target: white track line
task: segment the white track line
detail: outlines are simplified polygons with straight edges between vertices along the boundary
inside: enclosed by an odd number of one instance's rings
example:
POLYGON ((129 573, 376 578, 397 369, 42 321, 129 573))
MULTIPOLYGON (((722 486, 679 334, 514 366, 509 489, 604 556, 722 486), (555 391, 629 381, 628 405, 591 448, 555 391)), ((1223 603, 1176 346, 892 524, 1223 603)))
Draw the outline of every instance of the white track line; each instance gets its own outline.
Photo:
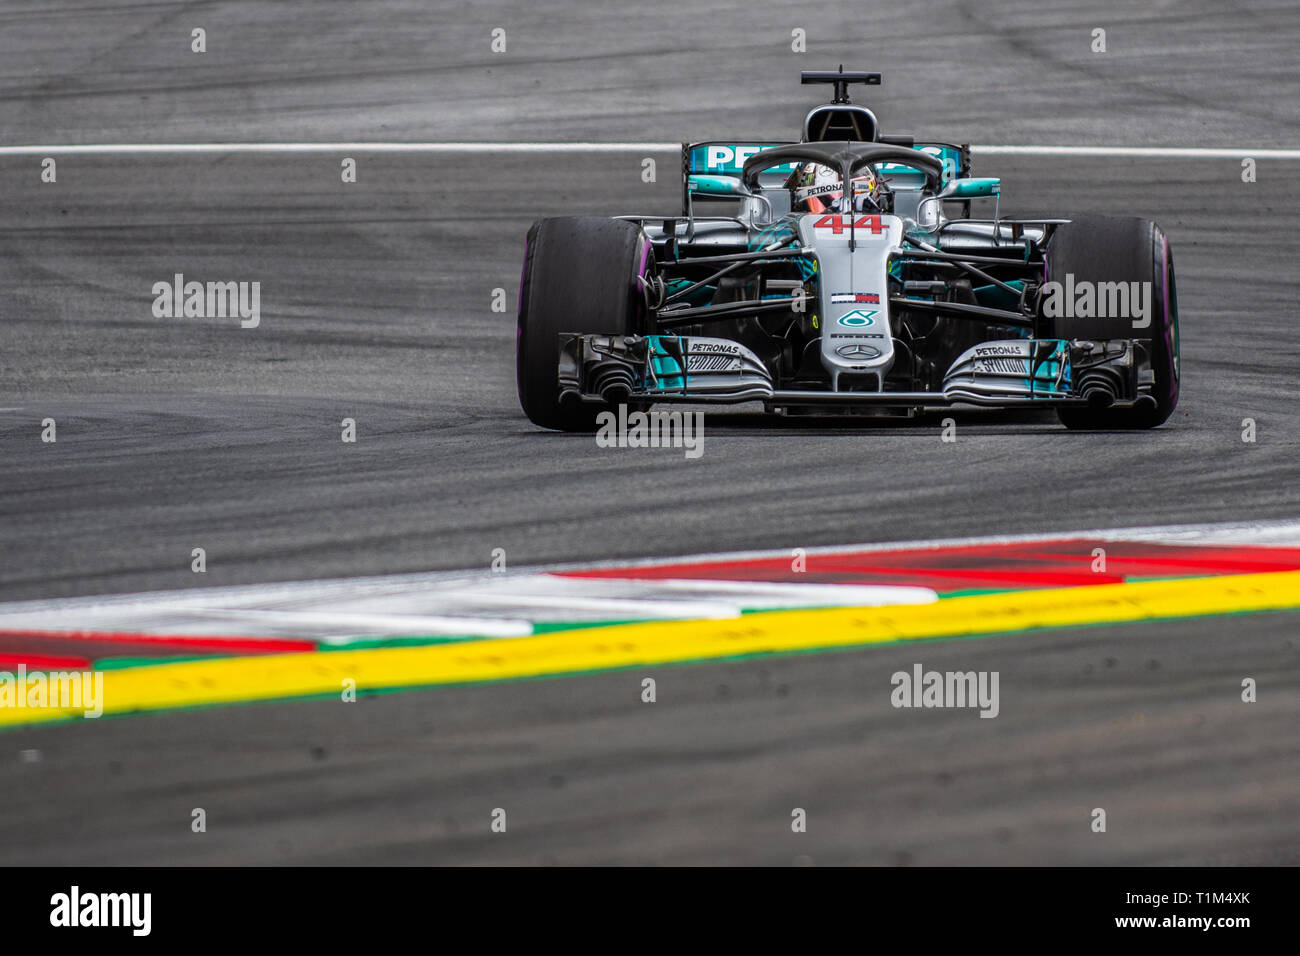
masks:
POLYGON ((128 153, 309 153, 387 152, 474 154, 527 153, 635 153, 680 151, 681 143, 591 142, 574 143, 540 142, 495 143, 491 142, 321 142, 317 143, 207 143, 185 144, 113 144, 0 146, 0 155, 99 154, 128 153))
POLYGON ((233 609, 208 606, 194 607, 171 605, 159 609, 174 615, 188 613, 203 620, 250 621, 257 624, 291 628, 328 629, 345 635, 396 635, 407 634, 455 636, 468 635, 499 638, 529 636, 534 632, 530 621, 524 620, 505 620, 437 615, 354 613, 346 613, 331 609, 325 612, 291 611, 276 609, 233 609))
MULTIPOLYGON (((348 153, 352 152, 478 154, 538 153, 620 153, 634 154, 678 152, 681 143, 641 142, 591 142, 571 143, 549 142, 354 142, 284 143, 229 143, 24 145, 0 146, 0 156, 47 155, 151 154, 302 153, 348 153)), ((1016 155, 1098 157, 1229 159, 1246 158, 1300 161, 1300 149, 1233 147, 1154 147, 1055 145, 971 145, 972 152, 981 155, 1016 155)))
POLYGON ((1212 147, 1136 147, 1112 146, 988 145, 971 145, 972 152, 987 155, 1019 155, 1052 156, 1161 158, 1242 158, 1296 160, 1300 159, 1300 149, 1253 148, 1239 147, 1222 148, 1212 147))

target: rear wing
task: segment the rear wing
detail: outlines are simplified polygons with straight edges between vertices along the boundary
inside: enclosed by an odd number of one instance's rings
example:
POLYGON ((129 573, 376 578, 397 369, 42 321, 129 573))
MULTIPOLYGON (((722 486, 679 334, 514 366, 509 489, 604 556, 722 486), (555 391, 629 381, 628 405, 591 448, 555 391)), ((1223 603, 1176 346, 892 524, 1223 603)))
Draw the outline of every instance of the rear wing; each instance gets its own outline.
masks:
MULTIPOLYGON (((940 183, 945 184, 954 179, 968 178, 971 173, 970 148, 968 144, 957 145, 946 143, 908 143, 909 147, 939 159, 943 166, 940 183)), ((902 163, 885 163, 877 167, 877 171, 894 177, 914 174, 923 181, 923 174, 902 163)))
MULTIPOLYGON (((693 174, 719 175, 733 177, 739 180, 743 171, 744 162, 761 151, 779 146, 790 145, 790 141, 775 141, 740 143, 721 141, 708 141, 697 143, 682 143, 682 166, 681 179, 683 216, 691 215, 691 201, 689 195, 689 177, 693 174)), ((764 187, 775 185, 779 176, 782 181, 793 171, 794 163, 765 171, 760 180, 764 187)))
MULTIPOLYGON (((689 215, 690 203, 688 194, 690 174, 720 175, 740 178, 745 161, 764 150, 780 146, 792 145, 792 141, 743 142, 723 141, 682 143, 682 215, 689 215)), ((969 177, 971 169, 969 146, 944 143, 914 143, 910 137, 881 137, 881 141, 904 145, 938 158, 943 164, 942 182, 946 183, 952 179, 969 177)), ((781 185, 797 164, 783 164, 761 173, 760 182, 765 188, 781 185)), ((893 177, 907 177, 912 168, 900 163, 885 163, 878 170, 893 177)), ((915 174, 923 179, 919 171, 915 174)))

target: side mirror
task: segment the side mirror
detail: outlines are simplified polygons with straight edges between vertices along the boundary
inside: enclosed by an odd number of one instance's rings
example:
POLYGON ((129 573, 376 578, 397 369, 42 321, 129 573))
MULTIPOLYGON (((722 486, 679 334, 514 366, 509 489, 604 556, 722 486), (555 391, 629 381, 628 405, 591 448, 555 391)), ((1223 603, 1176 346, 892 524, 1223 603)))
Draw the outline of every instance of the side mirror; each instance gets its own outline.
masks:
POLYGON ((976 198, 1000 197, 1000 178, 966 178, 950 180, 938 194, 938 198, 946 200, 964 200, 976 198))
POLYGON ((721 175, 691 174, 688 178, 688 191, 693 196, 727 198, 743 198, 752 195, 739 178, 721 175))

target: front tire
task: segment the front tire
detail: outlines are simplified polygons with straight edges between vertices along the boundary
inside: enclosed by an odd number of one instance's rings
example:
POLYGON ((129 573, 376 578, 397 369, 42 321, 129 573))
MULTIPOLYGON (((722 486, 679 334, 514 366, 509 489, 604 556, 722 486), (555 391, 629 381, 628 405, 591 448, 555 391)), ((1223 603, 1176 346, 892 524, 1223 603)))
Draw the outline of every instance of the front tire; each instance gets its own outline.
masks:
POLYGON ((625 335, 636 333, 641 311, 638 277, 644 275, 650 251, 648 241, 636 223, 596 217, 564 217, 539 220, 528 231, 519 301, 517 337, 517 386, 521 407, 531 421, 543 427, 568 431, 590 431, 596 428, 596 417, 606 406, 558 401, 559 334, 567 332, 625 335))
POLYGON ((1127 408, 1060 408, 1057 415, 1068 429, 1150 429, 1165 422, 1178 403, 1179 382, 1177 297, 1172 255, 1166 235, 1154 222, 1140 219, 1084 215, 1056 227, 1047 250, 1047 280, 1064 283, 1068 273, 1078 282, 1151 282, 1151 312, 1149 329, 1136 330, 1128 317, 1089 318, 1057 317, 1049 333, 1052 337, 1066 339, 1141 339, 1146 342, 1153 376, 1151 395, 1155 400, 1127 408))

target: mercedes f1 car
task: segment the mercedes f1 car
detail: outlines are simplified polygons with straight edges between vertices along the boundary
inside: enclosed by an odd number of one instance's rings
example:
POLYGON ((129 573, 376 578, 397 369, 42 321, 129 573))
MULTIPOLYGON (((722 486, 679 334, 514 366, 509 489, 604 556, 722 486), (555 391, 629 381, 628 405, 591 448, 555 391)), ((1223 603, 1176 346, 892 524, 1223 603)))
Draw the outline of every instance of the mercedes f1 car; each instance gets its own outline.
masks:
POLYGON ((621 404, 760 402, 772 412, 909 414, 957 405, 1052 408, 1068 428, 1150 428, 1165 422, 1177 403, 1179 383, 1177 304, 1172 255, 1164 232, 1150 220, 1089 215, 1035 220, 998 218, 999 179, 972 177, 969 147, 882 134, 873 111, 850 101, 849 84, 879 84, 880 74, 841 71, 803 73, 802 82, 834 84, 834 100, 807 113, 800 142, 683 143, 681 216, 574 217, 541 219, 528 231, 518 312, 517 379, 522 410, 539 426, 567 430, 592 430, 599 412, 621 404), (731 215, 698 215, 705 202, 732 202, 731 215), (993 201, 992 219, 971 217, 975 200, 993 201))

